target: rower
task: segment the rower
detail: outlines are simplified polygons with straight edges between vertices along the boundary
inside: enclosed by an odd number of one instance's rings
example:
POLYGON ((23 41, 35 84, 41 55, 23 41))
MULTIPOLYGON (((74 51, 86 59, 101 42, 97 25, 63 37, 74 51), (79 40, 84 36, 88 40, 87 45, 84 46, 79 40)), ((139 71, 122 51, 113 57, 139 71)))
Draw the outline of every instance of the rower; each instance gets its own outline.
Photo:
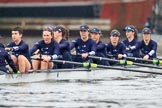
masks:
POLYGON ((142 33, 143 40, 141 40, 137 46, 138 47, 140 48, 142 58, 146 60, 151 59, 157 58, 156 52, 157 50, 157 42, 155 42, 155 41, 151 39, 151 33, 152 33, 150 29, 148 28, 143 28, 142 33))
MULTIPOLYGON (((121 42, 119 42, 120 32, 118 30, 114 29, 113 29, 110 34, 110 41, 107 45, 106 43, 107 47, 106 48, 108 58, 115 59, 123 59, 121 58, 126 57, 126 50, 125 45, 121 42)), ((115 65, 115 63, 114 62, 110 62, 110 65, 115 65)))
POLYGON ((30 50, 30 56, 35 55, 32 58, 32 60, 33 70, 37 70, 39 69, 44 70, 49 69, 53 69, 54 65, 54 63, 52 62, 50 62, 50 60, 57 59, 58 57, 59 52, 59 48, 58 44, 54 41, 53 40, 53 29, 51 27, 47 27, 43 29, 42 33, 42 37, 43 39, 35 43, 33 47, 30 50))
POLYGON ((94 56, 96 51, 96 45, 95 41, 94 41, 91 39, 89 39, 89 27, 86 25, 81 25, 80 28, 80 37, 74 40, 72 40, 70 47, 72 51, 73 47, 74 49, 75 47, 76 55, 72 56, 74 57, 73 60, 77 62, 85 62, 89 60, 88 58, 89 54, 90 56, 94 56))
POLYGON ((0 48, 5 48, 4 44, 1 43, 2 41, 3 43, 3 37, 0 35, 0 48))
POLYGON ((22 41, 23 33, 23 29, 20 27, 16 27, 12 29, 12 39, 13 41, 7 44, 6 48, 4 49, 8 51, 9 51, 13 52, 12 53, 11 57, 14 62, 17 66, 20 71, 20 72, 24 73, 29 71, 31 68, 31 62, 29 54, 29 47, 27 43, 23 40, 22 41))
MULTIPOLYGON (((92 40, 93 39, 96 43, 96 56, 100 57, 104 57, 105 59, 106 55, 106 46, 100 39, 102 35, 101 30, 97 28, 94 28, 90 30, 90 35, 92 40)), ((97 64, 104 65, 109 65, 109 62, 107 61, 101 60, 97 60, 93 59, 93 62, 97 64)))
POLYGON ((133 25, 130 25, 126 26, 123 30, 125 31, 126 37, 128 39, 123 40, 124 45, 125 43, 127 55, 129 57, 135 57, 140 58, 141 57, 140 54, 139 48, 136 48, 135 44, 136 45, 138 43, 137 38, 138 31, 137 30, 133 25))
MULTIPOLYGON (((59 48, 60 52, 59 55, 59 59, 62 60, 72 61, 72 58, 70 50, 70 45, 68 41, 67 41, 69 37, 69 30, 65 27, 63 25, 59 25, 54 27, 53 28, 54 41, 55 41, 59 44, 59 48)), ((73 66, 74 65, 66 64, 57 64, 57 68, 72 68, 73 66)))
MULTIPOLYGON (((5 50, 3 44, 0 43, 0 71, 2 71, 6 73, 19 73, 19 72, 16 65, 14 63, 12 59, 11 60, 11 55, 5 50), (12 68, 11 69, 13 70, 9 70, 7 67, 7 64, 12 68), (6 65, 6 61, 7 63, 6 65)), ((2 74, 1 72, 0 74, 2 74)))

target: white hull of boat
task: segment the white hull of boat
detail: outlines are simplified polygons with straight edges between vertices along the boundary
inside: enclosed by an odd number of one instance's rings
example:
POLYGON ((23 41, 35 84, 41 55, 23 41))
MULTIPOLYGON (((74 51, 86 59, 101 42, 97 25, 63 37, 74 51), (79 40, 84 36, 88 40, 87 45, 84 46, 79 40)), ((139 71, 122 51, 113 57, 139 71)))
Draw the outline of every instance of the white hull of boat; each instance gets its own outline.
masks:
POLYGON ((107 69, 96 69, 92 70, 84 69, 57 69, 59 70, 42 71, 24 74, 10 74, 0 75, 0 83, 14 83, 31 82, 35 82, 49 80, 57 80, 55 81, 62 80, 89 80, 87 81, 94 80, 106 80, 120 78, 129 78, 142 77, 146 77, 151 75, 153 74, 146 73, 142 73, 130 71, 117 70, 107 69))

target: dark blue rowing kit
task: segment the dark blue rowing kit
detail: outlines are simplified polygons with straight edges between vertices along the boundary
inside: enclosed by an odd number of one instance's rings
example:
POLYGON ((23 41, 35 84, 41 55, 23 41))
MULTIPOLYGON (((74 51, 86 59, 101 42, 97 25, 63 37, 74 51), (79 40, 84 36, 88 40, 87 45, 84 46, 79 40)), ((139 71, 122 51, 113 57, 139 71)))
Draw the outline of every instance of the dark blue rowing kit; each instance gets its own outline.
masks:
POLYGON ((48 55, 52 58, 50 59, 57 59, 59 54, 59 46, 55 41, 51 41, 51 43, 47 44, 43 41, 45 40, 41 40, 37 42, 36 42, 32 48, 30 50, 30 56, 37 50, 39 50, 40 57, 41 59, 41 55, 48 55))
POLYGON ((11 67, 14 73, 17 73, 18 70, 16 66, 11 58, 11 57, 7 51, 3 48, 0 47, 0 70, 4 72, 9 73, 9 71, 6 67, 7 64, 6 63, 7 60, 8 65, 11 67))
POLYGON ((31 64, 31 61, 29 53, 29 47, 27 43, 24 41, 22 39, 18 45, 15 44, 15 42, 12 42, 8 43, 6 47, 11 48, 12 48, 12 55, 15 55, 17 57, 20 55, 22 55, 26 57, 31 64))
MULTIPOLYGON (((122 54, 124 58, 126 55, 126 50, 125 45, 121 42, 120 42, 115 46, 114 47, 110 41, 107 45, 106 43, 107 46, 107 50, 106 48, 107 53, 107 57, 113 59, 118 59, 118 54, 122 54)), ((114 62, 110 62, 110 66, 111 65, 117 64, 114 62)))
POLYGON ((130 43, 128 40, 129 39, 124 40, 123 42, 127 48, 129 48, 128 52, 127 50, 126 52, 128 57, 135 57, 140 58, 141 57, 140 54, 139 48, 135 48, 137 47, 135 46, 137 43, 138 42, 137 39, 133 39, 130 43))
MULTIPOLYGON (((106 54, 107 56, 106 51, 106 46, 103 42, 99 40, 98 44, 97 42, 96 52, 96 56, 106 58, 107 57, 106 54)), ((93 62, 97 64, 104 65, 109 65, 109 62, 104 60, 101 60, 93 59, 93 62)))
POLYGON ((149 59, 157 58, 156 52, 157 50, 157 44, 154 40, 150 40, 150 41, 147 46, 143 40, 141 41, 137 44, 137 47, 140 49, 141 53, 142 58, 143 57, 148 54, 149 55, 149 59))
POLYGON ((81 58, 81 56, 80 55, 84 53, 88 53, 88 55, 93 56, 95 55, 96 49, 96 45, 95 41, 91 40, 93 39, 88 39, 87 41, 83 41, 80 37, 75 40, 72 40, 70 47, 70 49, 71 49, 75 48, 76 52, 76 56, 74 56, 73 60, 77 62, 84 62, 90 59, 87 58, 85 59, 81 58))
MULTIPOLYGON (((69 42, 64 39, 62 39, 59 44, 60 53, 59 56, 60 58, 58 59, 63 60, 72 61, 71 51, 70 50, 70 46, 69 42)), ((58 64, 58 68, 71 68, 74 67, 70 64, 58 64)))

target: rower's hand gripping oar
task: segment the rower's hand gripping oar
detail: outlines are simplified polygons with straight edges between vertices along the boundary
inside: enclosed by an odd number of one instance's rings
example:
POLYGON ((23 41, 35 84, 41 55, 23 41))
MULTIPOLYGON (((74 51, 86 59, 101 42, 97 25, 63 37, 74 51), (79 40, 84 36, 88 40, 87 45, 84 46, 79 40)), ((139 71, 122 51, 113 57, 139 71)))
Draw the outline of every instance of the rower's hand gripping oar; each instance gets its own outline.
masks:
MULTIPOLYGON (((158 58, 155 58, 151 60, 150 59, 148 60, 142 59, 144 58, 131 57, 122 57, 125 59, 130 61, 139 62, 146 62, 148 64, 152 64, 157 65, 162 64, 162 59, 158 58)), ((109 57, 117 57, 117 55, 106 55, 109 57)))
MULTIPOLYGON (((162 67, 160 67, 152 65, 145 64, 139 63, 134 62, 126 60, 117 60, 108 58, 93 56, 87 56, 90 58, 95 59, 108 61, 113 62, 119 63, 121 65, 133 65, 145 67, 153 68, 158 69, 162 69, 162 67)), ((157 62, 159 61, 155 61, 153 62, 157 62)))
POLYGON ((145 62, 151 64, 157 65, 162 64, 162 60, 161 60, 157 58, 156 58, 152 60, 146 60, 141 58, 131 57, 125 57, 125 59, 129 60, 138 61, 136 62, 140 61, 145 62))

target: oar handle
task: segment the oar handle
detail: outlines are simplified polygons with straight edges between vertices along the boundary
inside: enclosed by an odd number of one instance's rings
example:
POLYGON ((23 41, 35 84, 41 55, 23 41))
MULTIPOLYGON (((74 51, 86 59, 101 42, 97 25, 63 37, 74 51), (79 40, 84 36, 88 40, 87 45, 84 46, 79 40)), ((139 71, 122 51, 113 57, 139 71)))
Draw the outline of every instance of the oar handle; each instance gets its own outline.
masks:
MULTIPOLYGON (((140 63, 134 62, 129 60, 123 59, 125 60, 116 60, 108 58, 99 57, 93 56, 88 56, 93 59, 103 60, 115 62, 120 64, 121 65, 134 65, 138 66, 151 68, 158 69, 162 69, 162 67, 158 66, 151 65, 140 63)), ((152 61, 154 65, 155 64, 157 65, 161 63, 162 63, 162 62, 157 59, 153 59, 152 61)))
POLYGON ((139 61, 146 62, 156 65, 162 64, 162 60, 160 60, 157 58, 150 60, 146 60, 141 58, 131 57, 125 57, 125 59, 130 60, 139 61))

